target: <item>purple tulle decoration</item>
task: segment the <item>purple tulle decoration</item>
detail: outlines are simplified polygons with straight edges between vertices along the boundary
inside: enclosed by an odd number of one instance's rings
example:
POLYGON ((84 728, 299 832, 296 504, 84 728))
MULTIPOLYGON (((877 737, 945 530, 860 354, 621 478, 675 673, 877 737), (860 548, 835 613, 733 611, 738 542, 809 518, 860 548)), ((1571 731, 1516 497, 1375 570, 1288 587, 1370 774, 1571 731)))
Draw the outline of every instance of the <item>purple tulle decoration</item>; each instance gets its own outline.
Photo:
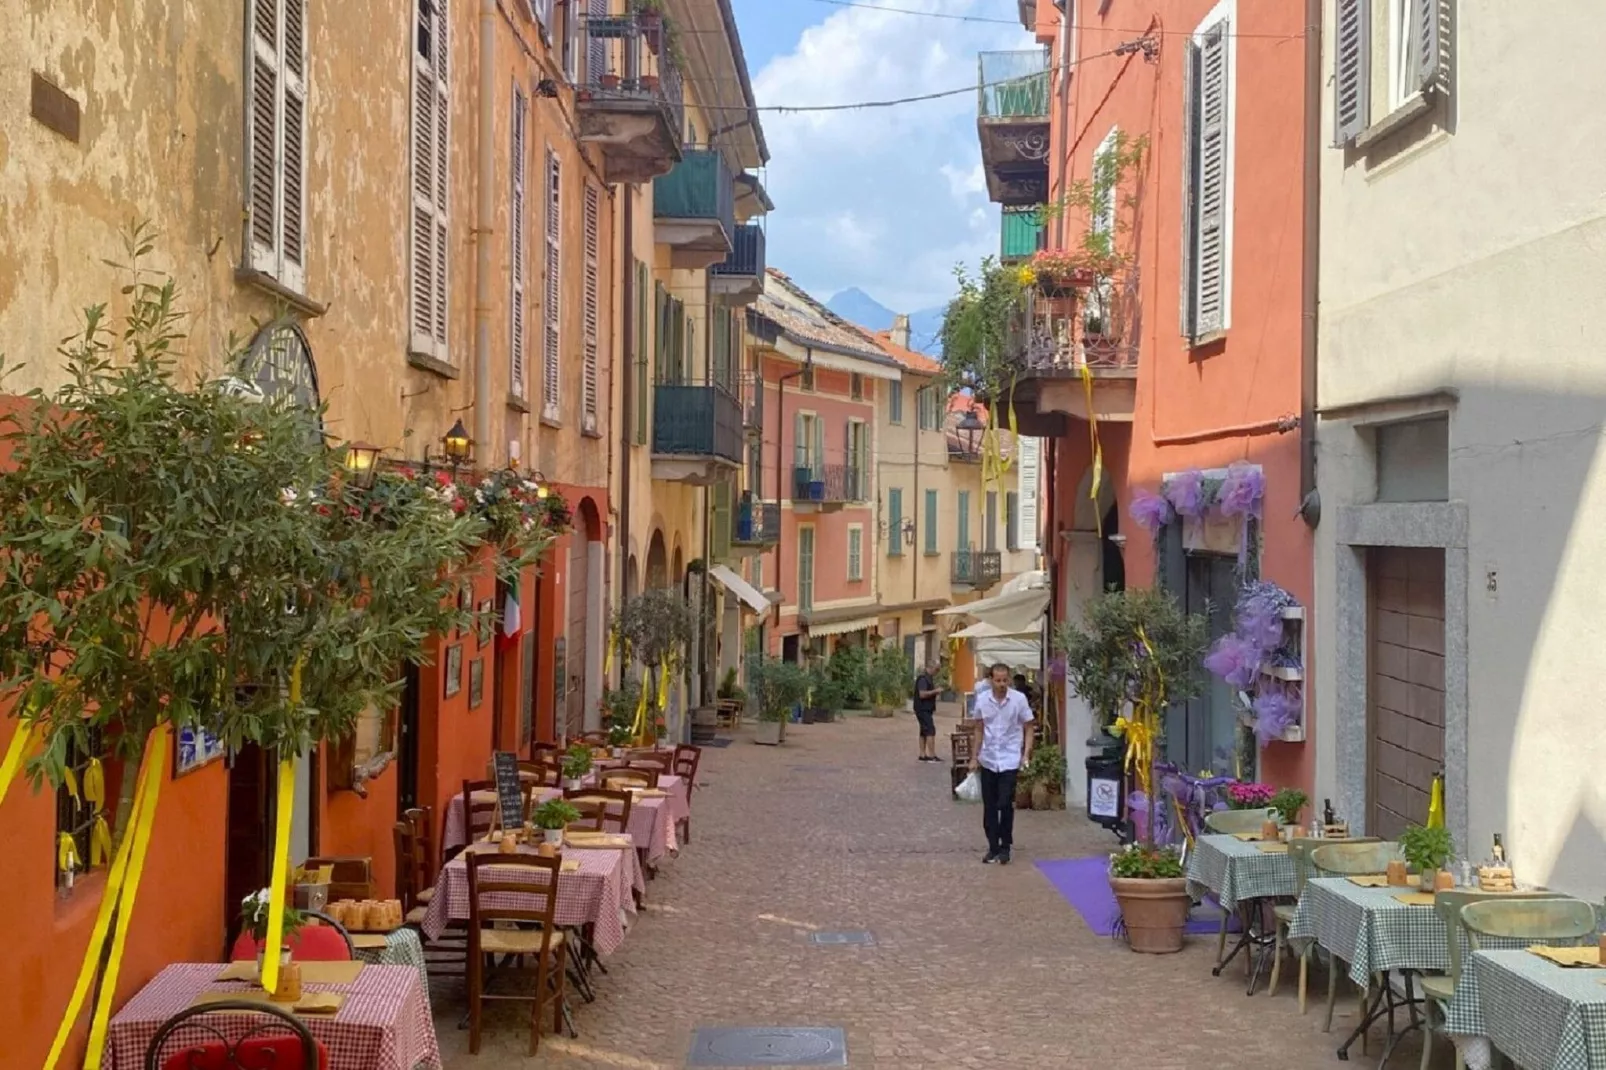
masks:
POLYGON ((1066 659, 1062 654, 1053 658, 1049 664, 1049 673, 1051 681, 1063 683, 1066 677, 1066 659))
POLYGON ((1247 688, 1255 681, 1262 659, 1262 650, 1236 633, 1227 633, 1218 639, 1203 659, 1203 664, 1205 668, 1231 686, 1240 689, 1247 688))
POLYGON ((1230 464, 1217 498, 1217 506, 1222 516, 1261 516, 1264 491, 1264 476, 1259 466, 1240 461, 1230 464))
POLYGON ((1134 521, 1153 536, 1171 519, 1171 505, 1166 499, 1143 488, 1136 488, 1129 506, 1129 514, 1134 521))
POLYGON ((1202 515, 1205 509, 1203 481, 1203 473, 1197 469, 1189 469, 1173 477, 1163 485, 1163 493, 1179 515, 1189 518, 1196 518, 1202 515))
POLYGON ((1282 641, 1284 628, 1281 613, 1284 607, 1296 604, 1293 597, 1273 582, 1261 581, 1245 587, 1240 594, 1235 610, 1234 616, 1237 633, 1263 652, 1274 650, 1282 641))
POLYGON ((1251 704, 1255 717, 1254 731, 1260 746, 1282 739, 1287 729, 1300 724, 1301 710, 1300 692, 1296 689, 1263 687, 1251 704))

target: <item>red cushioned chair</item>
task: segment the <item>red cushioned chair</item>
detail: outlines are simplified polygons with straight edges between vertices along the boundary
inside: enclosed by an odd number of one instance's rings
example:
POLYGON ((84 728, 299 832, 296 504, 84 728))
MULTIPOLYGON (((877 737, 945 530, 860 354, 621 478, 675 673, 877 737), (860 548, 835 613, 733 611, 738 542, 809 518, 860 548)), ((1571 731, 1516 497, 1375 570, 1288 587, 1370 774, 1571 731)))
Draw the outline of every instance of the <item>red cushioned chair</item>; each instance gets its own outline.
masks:
POLYGON ((289 1012, 269 1004, 237 999, 188 1008, 163 1023, 146 1050, 143 1070, 329 1070, 329 1057, 326 1048, 314 1038, 306 1025, 289 1012), (232 1039, 218 1025, 203 1020, 216 1014, 237 1027, 245 1014, 257 1016, 240 1035, 232 1039), (173 1040, 180 1032, 190 1040, 173 1040))
MULTIPOLYGON (((306 910, 304 914, 310 921, 285 942, 294 959, 301 961, 351 961, 355 959, 355 952, 348 932, 338 921, 320 912, 306 910)), ((248 929, 242 929, 231 950, 231 961, 248 961, 257 958, 260 947, 248 929)))

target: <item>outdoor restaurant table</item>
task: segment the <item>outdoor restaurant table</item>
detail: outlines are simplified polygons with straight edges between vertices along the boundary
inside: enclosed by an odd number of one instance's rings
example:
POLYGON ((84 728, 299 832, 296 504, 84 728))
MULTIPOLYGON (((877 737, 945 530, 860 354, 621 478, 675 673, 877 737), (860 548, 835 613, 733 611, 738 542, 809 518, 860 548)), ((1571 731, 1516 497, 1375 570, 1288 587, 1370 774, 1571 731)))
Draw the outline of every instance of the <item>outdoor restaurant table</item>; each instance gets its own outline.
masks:
POLYGON ((1190 894, 1198 894, 1198 889, 1206 889, 1215 894, 1223 910, 1232 912, 1239 902, 1264 898, 1293 897, 1295 893, 1295 876, 1291 857, 1287 850, 1269 852, 1260 850, 1256 843, 1243 841, 1231 835, 1211 834, 1197 837, 1188 867, 1187 877, 1190 894))
MULTIPOLYGON (((689 815, 688 787, 682 777, 671 775, 660 776, 660 787, 667 795, 660 797, 638 798, 633 801, 631 820, 628 831, 640 849, 646 852, 648 862, 655 862, 665 854, 679 849, 675 830, 678 822, 689 815)), ((461 793, 456 793, 449 800, 443 824, 442 843, 448 849, 460 846, 466 842, 466 836, 461 793)), ((532 795, 532 805, 562 795, 561 790, 553 787, 540 787, 532 795)), ((476 792, 475 801, 495 802, 495 791, 476 792)), ((587 777, 588 786, 593 778, 587 777)))
POLYGON ((1489 1043, 1522 1067, 1532 1070, 1588 1070, 1606 1066, 1606 970, 1586 968, 1564 968, 1525 950, 1479 950, 1468 957, 1446 1014, 1445 1031, 1455 1038, 1470 1070, 1485 1070, 1490 1064, 1489 1043))
POLYGON ((417 970, 425 992, 426 1002, 429 997, 427 966, 420 937, 416 930, 404 926, 385 934, 385 946, 373 948, 357 948, 354 955, 357 959, 373 965, 405 966, 417 970))
MULTIPOLYGON (((555 919, 558 926, 591 926, 591 942, 599 954, 607 955, 621 947, 627 924, 636 911, 634 891, 644 891, 645 885, 635 851, 622 848, 585 849, 569 847, 561 851, 564 861, 577 861, 580 869, 560 874, 555 919)), ((469 897, 465 851, 443 867, 420 928, 429 939, 438 939, 449 922, 469 920, 469 897)), ((534 897, 511 893, 488 894, 485 900, 505 909, 535 909, 534 897)), ((534 853, 534 848, 520 845, 520 853, 534 853)))
MULTIPOLYGON (((348 985, 306 983, 305 991, 343 991, 349 996, 336 1014, 298 1016, 328 1051, 330 1070, 417 1070, 442 1066, 431 1011, 416 969, 405 966, 364 966, 356 981, 348 985)), ((164 1022, 189 1006, 206 991, 236 991, 244 995, 256 986, 246 982, 217 982, 227 963, 169 965, 128 1001, 111 1020, 101 1070, 142 1070, 147 1047, 164 1022)), ((200 1019, 207 1028, 180 1028, 164 1050, 177 1051, 185 1041, 212 1040, 211 1028, 239 1037, 258 1019, 243 1014, 215 1014, 200 1019)))
POLYGON ((1416 892, 1416 887, 1361 888, 1344 876, 1308 879, 1289 932, 1290 943, 1314 941, 1349 965, 1349 978, 1364 988, 1373 974, 1393 970, 1448 971, 1449 954, 1444 923, 1432 905, 1411 905, 1394 898, 1397 893, 1416 892))

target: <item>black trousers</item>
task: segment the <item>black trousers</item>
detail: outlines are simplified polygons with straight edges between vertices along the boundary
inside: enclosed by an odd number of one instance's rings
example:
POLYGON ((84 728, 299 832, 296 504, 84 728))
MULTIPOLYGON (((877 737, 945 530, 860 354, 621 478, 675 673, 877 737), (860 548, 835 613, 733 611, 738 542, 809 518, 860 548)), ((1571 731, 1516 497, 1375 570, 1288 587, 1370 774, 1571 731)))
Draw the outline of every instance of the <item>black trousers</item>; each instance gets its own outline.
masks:
POLYGON ((982 795, 984 827, 990 849, 994 852, 1011 849, 1015 798, 1018 770, 1014 769, 998 772, 979 766, 982 795))

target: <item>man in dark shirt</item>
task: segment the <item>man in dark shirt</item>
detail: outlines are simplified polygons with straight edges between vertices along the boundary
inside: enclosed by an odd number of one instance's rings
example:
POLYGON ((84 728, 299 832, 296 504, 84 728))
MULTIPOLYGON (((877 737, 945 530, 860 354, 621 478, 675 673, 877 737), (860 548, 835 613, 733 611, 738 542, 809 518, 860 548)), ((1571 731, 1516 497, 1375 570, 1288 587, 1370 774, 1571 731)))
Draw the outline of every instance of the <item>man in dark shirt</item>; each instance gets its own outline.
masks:
POLYGON ((936 751, 936 733, 934 720, 937 700, 940 690, 934 680, 936 668, 928 664, 919 674, 915 682, 913 707, 919 726, 919 761, 940 761, 936 751))

